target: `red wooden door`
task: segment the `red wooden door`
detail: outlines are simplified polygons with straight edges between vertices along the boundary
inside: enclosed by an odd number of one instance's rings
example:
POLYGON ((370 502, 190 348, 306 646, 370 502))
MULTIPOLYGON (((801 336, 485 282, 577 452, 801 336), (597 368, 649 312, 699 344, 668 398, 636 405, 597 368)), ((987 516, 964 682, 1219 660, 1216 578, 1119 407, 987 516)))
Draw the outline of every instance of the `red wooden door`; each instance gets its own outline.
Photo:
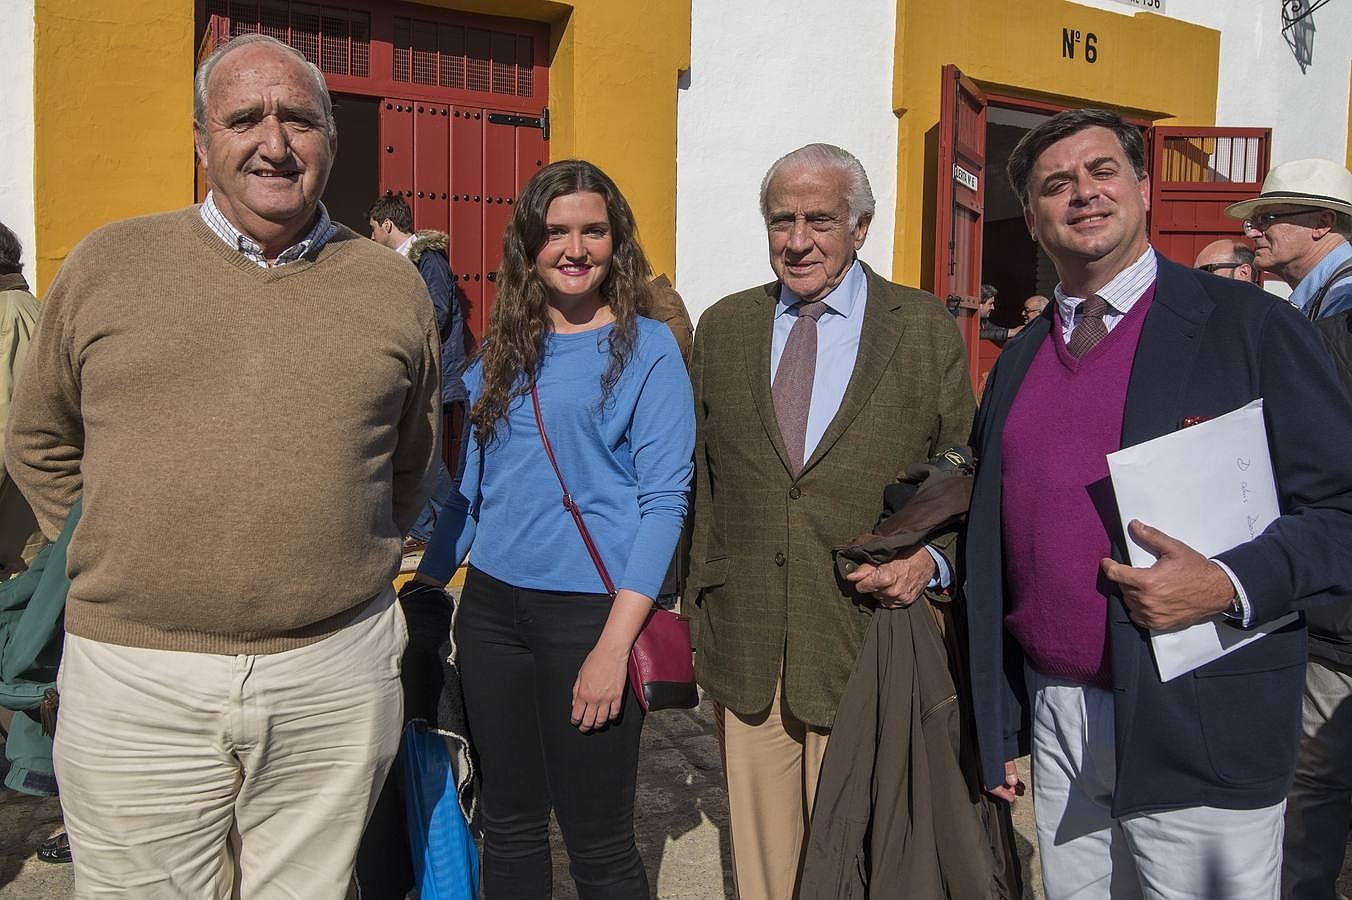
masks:
POLYGON ((486 329, 489 315, 496 297, 496 278, 502 262, 502 239, 517 198, 528 180, 546 161, 547 120, 490 110, 484 114, 483 139, 483 232, 484 236, 483 265, 485 280, 482 290, 482 330, 473 332, 478 339, 486 329))
POLYGON ((934 294, 958 305, 958 323, 968 349, 970 377, 975 388, 998 354, 997 345, 984 346, 979 337, 980 324, 977 309, 980 291, 983 217, 985 186, 986 99, 978 87, 951 64, 943 67, 937 174, 934 294))
POLYGON ((1222 237, 1242 237, 1241 223, 1224 215, 1226 205, 1257 195, 1269 166, 1271 128, 1220 128, 1157 126, 1151 129, 1151 189, 1150 240, 1155 249, 1174 261, 1191 266, 1202 247, 1222 237))
POLYGON ((502 239, 516 199, 528 179, 546 162, 544 118, 386 97, 380 107, 381 172, 379 182, 381 192, 403 195, 413 210, 415 227, 443 230, 450 234, 450 263, 462 296, 469 341, 475 346, 484 335, 495 296, 495 284, 502 257, 502 239))
POLYGON ((452 110, 450 171, 452 188, 451 217, 451 268, 457 277, 465 303, 467 339, 476 347, 486 331, 488 306, 484 299, 485 278, 484 251, 486 245, 502 242, 500 234, 488 239, 483 226, 484 160, 482 110, 457 106, 452 110))
POLYGON ((413 165, 413 196, 410 202, 417 228, 449 231, 450 143, 450 108, 448 104, 428 102, 408 103, 414 126, 413 133, 414 154, 413 165))

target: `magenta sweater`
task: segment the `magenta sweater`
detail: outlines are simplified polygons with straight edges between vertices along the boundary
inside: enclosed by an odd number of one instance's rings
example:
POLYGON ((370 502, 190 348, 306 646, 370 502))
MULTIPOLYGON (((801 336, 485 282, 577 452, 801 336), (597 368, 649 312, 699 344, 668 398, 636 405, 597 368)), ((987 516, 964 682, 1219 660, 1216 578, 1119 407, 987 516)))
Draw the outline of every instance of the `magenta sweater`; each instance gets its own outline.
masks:
POLYGON ((1116 527, 1117 513, 1108 477, 1106 455, 1119 449, 1126 391, 1142 324, 1155 292, 1153 284, 1125 317, 1084 358, 1074 359, 1064 343, 1059 312, 1053 319, 1051 331, 1032 362, 1010 410, 1002 437, 1002 521, 1008 602, 1005 623, 1034 669, 1043 674, 1107 688, 1112 683, 1107 645, 1107 599, 1099 560, 1111 554, 1108 526, 1116 527))

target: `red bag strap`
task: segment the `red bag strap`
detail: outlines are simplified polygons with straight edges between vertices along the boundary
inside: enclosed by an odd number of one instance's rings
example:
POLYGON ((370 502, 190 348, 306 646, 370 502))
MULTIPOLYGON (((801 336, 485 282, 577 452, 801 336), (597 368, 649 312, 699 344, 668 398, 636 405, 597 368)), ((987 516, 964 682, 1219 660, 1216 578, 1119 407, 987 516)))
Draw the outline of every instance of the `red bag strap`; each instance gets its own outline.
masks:
POLYGON ((614 600, 617 592, 596 546, 583 519, 582 515, 566 486, 562 473, 558 465, 544 426, 537 389, 533 381, 530 391, 537 427, 544 449, 561 487, 563 506, 571 515, 582 540, 609 597, 614 600))

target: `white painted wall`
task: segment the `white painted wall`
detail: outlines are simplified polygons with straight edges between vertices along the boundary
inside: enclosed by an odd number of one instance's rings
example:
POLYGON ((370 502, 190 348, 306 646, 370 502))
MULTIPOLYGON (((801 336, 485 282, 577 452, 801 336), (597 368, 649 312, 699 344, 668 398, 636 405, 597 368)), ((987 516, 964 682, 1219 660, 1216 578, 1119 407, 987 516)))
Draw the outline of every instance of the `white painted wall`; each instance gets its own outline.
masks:
POLYGON ((724 295, 772 280, 764 224, 758 209, 760 179, 775 159, 800 146, 817 141, 836 144, 857 155, 869 176, 878 212, 860 256, 882 274, 890 276, 896 202, 897 120, 892 110, 892 63, 894 56, 896 0, 851 0, 847 3, 811 3, 806 0, 692 0, 691 72, 678 100, 677 203, 677 286, 694 318, 724 295))
POLYGON ((3 109, 0 123, 0 220, 16 233, 24 247, 24 272, 31 286, 35 279, 34 255, 35 241, 34 167, 34 0, 5 0, 0 5, 0 105, 3 109))
MULTIPOLYGON (((1319 7, 1297 30, 1312 24, 1310 60, 1304 71, 1282 35, 1281 0, 1165 0, 1165 15, 1221 31, 1217 126, 1268 126, 1273 128, 1272 163, 1319 156, 1345 163, 1348 137, 1349 71, 1352 64, 1352 3, 1336 0, 1319 7)), ((1120 0, 1074 0, 1084 5, 1130 15, 1134 11, 1120 0)))

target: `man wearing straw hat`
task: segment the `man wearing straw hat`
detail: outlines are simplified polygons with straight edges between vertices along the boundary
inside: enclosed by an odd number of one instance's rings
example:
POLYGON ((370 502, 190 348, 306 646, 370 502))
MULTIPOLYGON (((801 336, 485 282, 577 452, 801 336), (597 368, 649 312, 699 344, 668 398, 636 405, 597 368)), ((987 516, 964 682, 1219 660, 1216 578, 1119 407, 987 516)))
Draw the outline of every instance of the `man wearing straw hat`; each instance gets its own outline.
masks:
MULTIPOLYGON (((1352 667, 1352 603, 1309 607, 1306 613, 1310 648, 1302 705, 1302 735, 1293 784, 1286 808, 1282 892, 1283 898, 1324 898, 1333 896, 1343 860, 1348 830, 1352 823, 1352 667)), ((1246 236, 1254 240, 1258 264, 1284 280, 1293 289, 1289 300, 1311 320, 1327 320, 1352 308, 1352 172, 1330 160, 1308 159, 1284 163, 1267 174, 1260 196, 1229 206, 1226 214, 1243 221, 1246 236)))
POLYGON ((1352 185, 1352 172, 1335 162, 1323 159, 1306 159, 1285 163, 1270 170, 1260 196, 1228 206, 1226 215, 1242 220, 1245 235, 1254 241, 1257 266, 1284 280, 1292 289, 1290 301, 1313 321, 1352 308, 1352 185))

